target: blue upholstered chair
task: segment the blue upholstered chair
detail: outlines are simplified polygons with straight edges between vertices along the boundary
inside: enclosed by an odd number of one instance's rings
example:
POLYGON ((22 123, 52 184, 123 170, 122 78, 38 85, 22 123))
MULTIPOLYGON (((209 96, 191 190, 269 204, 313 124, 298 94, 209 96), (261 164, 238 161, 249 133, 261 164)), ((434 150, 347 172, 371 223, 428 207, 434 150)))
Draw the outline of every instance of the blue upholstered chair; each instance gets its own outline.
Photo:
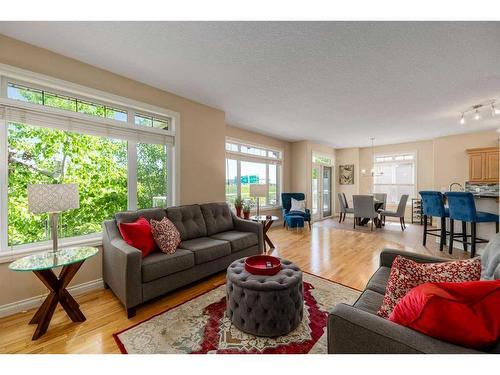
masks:
POLYGON ((424 228, 423 241, 423 246, 426 246, 427 235, 440 237, 440 251, 442 251, 446 242, 446 237, 449 233, 446 229, 446 218, 449 217, 449 210, 444 205, 444 197, 442 193, 438 191, 420 191, 419 193, 422 199, 424 228), (428 229, 428 217, 438 217, 441 221, 441 229, 428 229), (438 234, 434 233, 436 232, 441 232, 438 234))
POLYGON ((476 227, 477 223, 492 222, 496 223, 496 232, 499 233, 499 215, 485 212, 477 211, 475 205, 474 196, 469 192, 447 192, 446 195, 448 202, 450 222, 450 237, 449 252, 451 255, 453 248, 453 242, 456 241, 463 243, 464 248, 467 252, 467 245, 471 244, 471 257, 475 257, 476 247, 476 243, 486 243, 489 241, 477 237, 476 232, 476 227), (462 233, 458 234, 454 234, 454 220, 458 220, 462 221, 462 233), (467 227, 466 223, 470 223, 471 227, 471 235, 467 235, 467 227), (472 238, 470 242, 467 241, 468 237, 472 238), (456 239, 458 237, 462 237, 462 240, 456 239))
POLYGON ((311 228, 311 215, 310 210, 306 208, 305 213, 300 211, 290 211, 291 207, 291 199, 300 200, 305 200, 305 194, 301 193, 281 193, 282 206, 282 210, 284 223, 284 227, 286 224, 286 216, 288 215, 299 216, 303 216, 304 221, 308 222, 309 228, 311 228))

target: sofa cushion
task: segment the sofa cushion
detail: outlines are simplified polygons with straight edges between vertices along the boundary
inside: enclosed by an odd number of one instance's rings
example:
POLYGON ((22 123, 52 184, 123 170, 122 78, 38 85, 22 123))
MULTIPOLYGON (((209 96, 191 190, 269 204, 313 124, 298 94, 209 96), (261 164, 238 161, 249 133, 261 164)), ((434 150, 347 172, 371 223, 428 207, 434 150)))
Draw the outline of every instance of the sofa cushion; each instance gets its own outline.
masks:
POLYGON ((150 209, 142 209, 134 211, 129 211, 119 212, 115 214, 115 219, 117 224, 122 223, 128 223, 135 222, 138 218, 143 217, 149 221, 153 219, 160 221, 165 217, 166 217, 166 213, 165 209, 161 208, 152 208, 150 209))
POLYGON ((380 267, 373 275, 369 281, 365 289, 369 289, 374 291, 378 293, 385 294, 386 288, 390 273, 390 268, 388 267, 380 267))
POLYGON ((142 282, 146 283, 171 274, 190 268, 194 267, 195 264, 194 259, 194 254, 190 251, 182 249, 178 249, 174 254, 167 254, 160 252, 154 253, 143 259, 142 264, 142 282))
POLYGON ((382 304, 384 296, 383 294, 374 291, 367 288, 361 295, 353 306, 361 310, 368 312, 372 314, 376 314, 382 304))
POLYGON ((231 246, 229 242, 206 237, 203 237, 181 242, 180 248, 189 250, 193 252, 194 256, 195 264, 200 264, 208 262, 231 254, 231 246))
POLYGON ((426 283, 412 289, 397 305, 390 316, 389 320, 435 338, 458 345, 479 350, 488 350, 500 340, 500 279, 492 281, 477 281, 457 283, 426 283))
POLYGON ((176 226, 180 233, 182 242, 190 239, 207 236, 207 231, 205 222, 199 205, 184 205, 186 206, 171 207, 167 208, 166 213, 168 218, 176 226))
POLYGON ((230 242, 232 254, 245 249, 258 244, 258 238, 255 233, 247 232, 243 232, 231 230, 233 231, 230 231, 219 233, 212 235, 211 238, 230 242))
POLYGON ((206 224, 207 232, 208 236, 218 233, 232 230, 234 228, 232 215, 227 203, 224 202, 220 203, 213 203, 203 204, 200 206, 206 224))
POLYGON ((383 303, 377 314, 382 317, 388 318, 396 305, 410 290, 419 285, 429 282, 455 282, 476 281, 480 279, 481 267, 481 263, 479 258, 475 258, 464 260, 459 260, 437 263, 418 263, 412 260, 398 255, 392 264, 391 271, 385 294, 383 303))

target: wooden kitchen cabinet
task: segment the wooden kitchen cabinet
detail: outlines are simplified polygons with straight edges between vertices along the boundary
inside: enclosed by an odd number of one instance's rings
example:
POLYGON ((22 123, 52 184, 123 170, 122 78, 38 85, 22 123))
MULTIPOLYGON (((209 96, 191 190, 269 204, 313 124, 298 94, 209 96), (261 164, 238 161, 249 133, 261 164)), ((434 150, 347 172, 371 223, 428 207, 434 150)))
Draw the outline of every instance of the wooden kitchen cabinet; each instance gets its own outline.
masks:
POLYGON ((467 152, 469 156, 469 182, 476 183, 499 183, 499 150, 496 146, 492 148, 488 148, 468 149, 467 152))

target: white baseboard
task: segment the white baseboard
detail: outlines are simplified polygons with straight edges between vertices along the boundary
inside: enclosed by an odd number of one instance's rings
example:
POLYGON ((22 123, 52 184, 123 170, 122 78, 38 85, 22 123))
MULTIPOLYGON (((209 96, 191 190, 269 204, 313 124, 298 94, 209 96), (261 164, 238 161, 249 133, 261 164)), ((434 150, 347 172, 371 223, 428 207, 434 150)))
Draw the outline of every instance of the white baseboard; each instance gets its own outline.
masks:
MULTIPOLYGON (((15 314, 16 313, 23 312, 33 308, 39 307, 43 302, 47 294, 45 294, 7 304, 0 306, 0 318, 15 314)), ((67 288, 70 293, 74 296, 93 290, 100 289, 104 288, 104 284, 102 278, 90 281, 80 284, 72 286, 67 288)))

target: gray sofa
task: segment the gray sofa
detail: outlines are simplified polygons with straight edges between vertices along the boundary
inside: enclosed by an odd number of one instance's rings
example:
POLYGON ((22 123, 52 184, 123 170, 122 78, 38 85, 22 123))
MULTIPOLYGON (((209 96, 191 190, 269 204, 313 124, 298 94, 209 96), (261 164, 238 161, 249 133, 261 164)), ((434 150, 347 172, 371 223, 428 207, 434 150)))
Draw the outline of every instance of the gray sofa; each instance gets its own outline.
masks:
MULTIPOLYGON (((380 255, 380 267, 369 281, 364 291, 352 307, 343 303, 335 306, 328 316, 328 353, 341 353, 346 354, 359 353, 414 354, 423 353, 448 354, 485 353, 473 350, 435 339, 380 317, 376 314, 381 305, 388 280, 392 263, 397 255, 401 255, 418 262, 443 262, 448 260, 403 251, 384 249, 380 255)), ((483 279, 500 279, 500 238, 498 234, 489 244, 481 257, 483 279)), ((486 353, 500 353, 500 342, 497 345, 489 349, 486 353)))
POLYGON ((223 271, 236 259, 261 253, 263 248, 263 233, 261 224, 237 218, 225 203, 209 203, 207 204, 137 210, 117 213, 114 220, 104 221, 103 226, 103 279, 106 287, 110 288, 125 307, 129 318, 135 315, 137 306, 147 301, 218 272, 223 271), (124 241, 118 229, 118 223, 134 221, 140 217, 159 220, 167 216, 179 230, 182 242, 174 254, 165 254, 159 251, 153 252, 143 259, 141 252, 124 241))

